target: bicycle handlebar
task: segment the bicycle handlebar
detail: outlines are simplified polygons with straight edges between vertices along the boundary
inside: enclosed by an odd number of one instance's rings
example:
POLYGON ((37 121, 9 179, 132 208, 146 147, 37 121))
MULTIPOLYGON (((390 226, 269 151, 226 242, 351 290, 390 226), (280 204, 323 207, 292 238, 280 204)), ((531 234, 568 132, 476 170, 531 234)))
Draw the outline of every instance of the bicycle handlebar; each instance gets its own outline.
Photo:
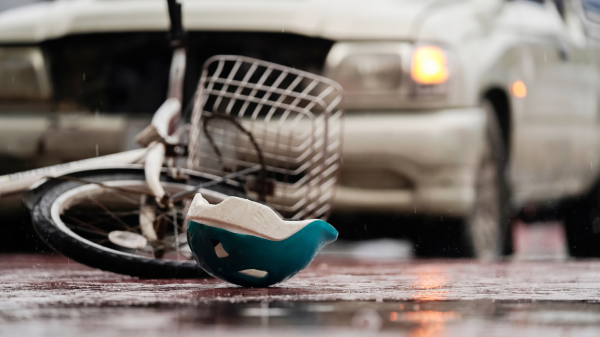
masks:
POLYGON ((171 41, 171 45, 175 48, 180 47, 184 44, 185 34, 182 23, 182 8, 181 4, 176 1, 178 0, 167 0, 169 15, 170 22, 171 24, 169 34, 169 40, 171 41))

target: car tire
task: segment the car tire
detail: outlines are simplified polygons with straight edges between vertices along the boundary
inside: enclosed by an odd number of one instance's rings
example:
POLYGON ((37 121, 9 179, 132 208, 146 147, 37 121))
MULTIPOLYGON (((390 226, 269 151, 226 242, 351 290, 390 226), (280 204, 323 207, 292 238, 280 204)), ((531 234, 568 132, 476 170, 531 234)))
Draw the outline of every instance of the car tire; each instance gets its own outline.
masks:
POLYGON ((466 246, 470 247, 473 257, 486 260, 495 259, 512 253, 512 238, 511 223, 509 218, 510 202, 510 193, 507 175, 507 161, 506 150, 494 108, 491 102, 486 100, 481 104, 487 116, 486 135, 484 145, 476 177, 475 190, 475 202, 469 216, 462 220, 463 224, 463 236, 466 246))
POLYGON ((506 173, 507 164, 505 147, 493 105, 488 101, 484 101, 482 106, 487 116, 486 133, 485 140, 476 176, 475 189, 475 202, 469 215, 463 218, 439 217, 425 221, 417 236, 413 238, 416 256, 424 257, 473 257, 484 260, 493 260, 512 253, 512 235, 509 217, 509 204, 510 196, 506 173))
POLYGON ((564 224, 568 247, 568 251, 571 256, 580 258, 591 257, 600 257, 600 181, 598 181, 587 195, 577 198, 573 203, 566 211, 564 219, 564 224))

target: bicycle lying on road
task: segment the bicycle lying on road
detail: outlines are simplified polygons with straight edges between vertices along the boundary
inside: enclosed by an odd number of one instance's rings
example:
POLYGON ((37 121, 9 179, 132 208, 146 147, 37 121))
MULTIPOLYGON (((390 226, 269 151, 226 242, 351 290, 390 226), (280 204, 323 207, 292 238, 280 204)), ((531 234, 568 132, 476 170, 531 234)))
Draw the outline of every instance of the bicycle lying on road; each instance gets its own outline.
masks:
POLYGON ((199 83, 188 112, 182 113, 182 93, 186 64, 185 34, 182 25, 181 4, 169 0, 170 40, 174 49, 170 71, 168 97, 155 114, 150 125, 135 138, 145 148, 137 150, 0 177, 0 196, 28 189, 23 201, 31 209, 34 229, 48 245, 69 258, 92 267, 123 274, 151 278, 186 278, 206 275, 193 260, 187 243, 184 219, 192 198, 198 191, 211 203, 218 203, 230 195, 259 201, 271 207, 283 217, 293 219, 326 218, 330 212, 341 161, 343 102, 342 87, 329 79, 296 69, 242 56, 215 56, 205 61, 199 83))

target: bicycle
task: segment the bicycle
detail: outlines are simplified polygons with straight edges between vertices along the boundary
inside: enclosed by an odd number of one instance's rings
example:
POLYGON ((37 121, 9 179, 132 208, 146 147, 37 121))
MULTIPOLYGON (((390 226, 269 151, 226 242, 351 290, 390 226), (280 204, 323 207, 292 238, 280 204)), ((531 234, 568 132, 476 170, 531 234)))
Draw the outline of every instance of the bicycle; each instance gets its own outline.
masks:
POLYGON ((183 278, 207 276, 193 260, 187 242, 184 218, 192 198, 198 191, 211 203, 218 203, 229 196, 253 199, 268 205, 282 216, 291 219, 326 218, 330 212, 341 161, 343 106, 342 88, 332 80, 292 68, 241 56, 221 55, 206 60, 191 108, 182 113, 182 90, 186 66, 185 35, 182 23, 181 5, 174 0, 168 0, 169 17, 172 23, 169 36, 173 50, 167 99, 154 115, 151 124, 136 137, 143 149, 0 177, 0 195, 19 192, 29 187, 23 201, 31 211, 34 229, 49 246, 69 258, 92 267, 122 274, 147 278, 183 278))

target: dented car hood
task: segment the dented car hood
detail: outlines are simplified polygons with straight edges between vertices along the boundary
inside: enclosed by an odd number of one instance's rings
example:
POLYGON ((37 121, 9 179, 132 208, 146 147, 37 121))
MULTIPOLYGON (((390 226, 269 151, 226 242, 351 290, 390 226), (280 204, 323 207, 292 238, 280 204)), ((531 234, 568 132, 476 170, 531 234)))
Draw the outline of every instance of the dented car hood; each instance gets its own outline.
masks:
MULTIPOLYGON (((188 30, 255 31, 292 33, 335 40, 412 39, 418 30, 418 24, 434 7, 438 10, 445 3, 457 3, 450 0, 248 0, 183 0, 184 26, 188 30)), ((72 34, 135 31, 166 31, 169 25, 165 0, 133 0, 121 1, 99 0, 64 0, 25 6, 0 13, 0 43, 33 43, 72 34)))

